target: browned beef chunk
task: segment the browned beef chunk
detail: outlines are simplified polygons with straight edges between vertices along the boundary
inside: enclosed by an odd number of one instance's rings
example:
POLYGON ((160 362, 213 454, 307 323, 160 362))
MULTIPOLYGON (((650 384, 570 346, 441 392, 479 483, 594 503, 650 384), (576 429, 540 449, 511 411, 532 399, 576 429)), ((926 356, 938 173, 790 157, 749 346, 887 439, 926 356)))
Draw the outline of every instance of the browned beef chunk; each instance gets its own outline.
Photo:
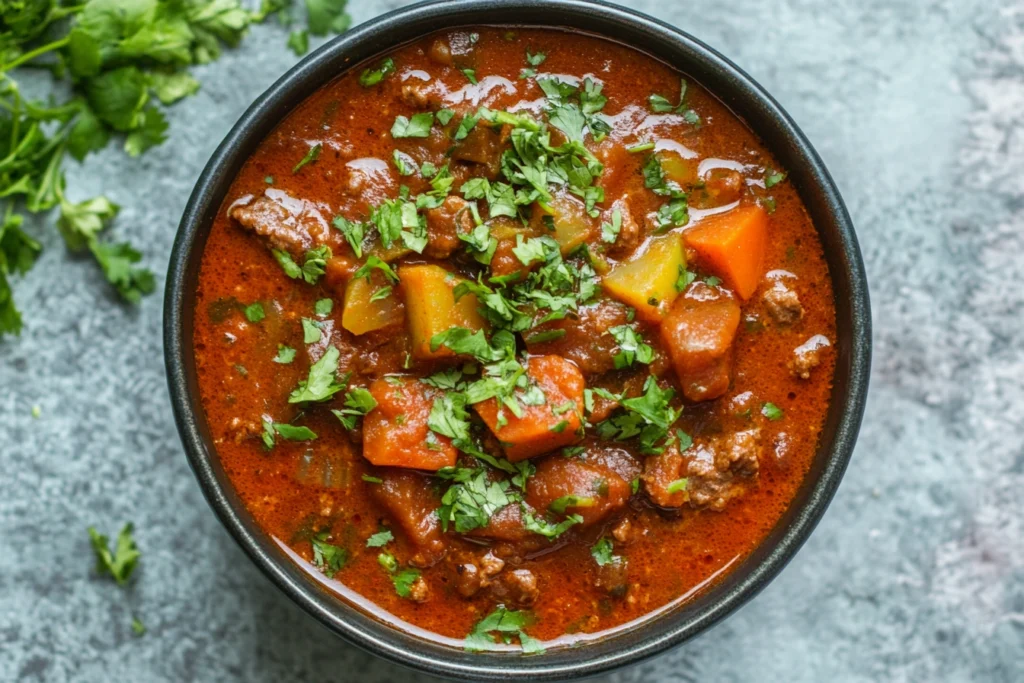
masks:
POLYGON ((229 209, 229 215, 243 227, 265 238, 272 248, 285 251, 296 257, 317 245, 327 241, 329 233, 329 225, 315 205, 304 200, 295 198, 280 190, 268 189, 263 196, 236 201, 229 209))
POLYGON ((688 458, 685 471, 688 482, 687 490, 692 507, 709 507, 715 510, 722 510, 729 500, 744 493, 750 481, 757 475, 759 466, 758 455, 760 448, 760 429, 752 429, 732 434, 714 441, 713 448, 696 447, 687 452, 688 458))
POLYGON ((628 564, 625 557, 614 557, 611 562, 598 566, 596 576, 595 585, 605 591, 611 596, 617 598, 624 597, 628 589, 628 564))
MULTIPOLYGON (((553 503, 560 501, 565 504, 565 514, 579 514, 583 519, 582 526, 588 526, 602 520, 614 511, 624 507, 630 495, 630 484, 614 471, 600 464, 587 462, 577 457, 567 458, 558 453, 544 458, 537 465, 536 474, 528 480, 526 500, 541 514, 550 510, 553 503)), ((562 513, 555 513, 557 518, 562 513)))
POLYGON ((660 507, 675 508, 688 502, 692 508, 709 507, 715 510, 722 510, 729 500, 743 494, 757 474, 759 467, 758 455, 761 448, 759 429, 751 429, 710 440, 707 444, 695 444, 682 455, 674 445, 667 447, 664 453, 647 457, 643 478, 644 488, 651 501, 660 507))
POLYGON ((369 486, 375 500, 384 507, 406 535, 416 551, 410 563, 418 567, 428 567, 434 564, 445 554, 447 546, 436 511, 440 503, 427 477, 419 473, 401 469, 382 468, 378 471, 383 483, 369 486))
POLYGON ((494 600, 519 607, 529 607, 535 603, 539 593, 536 576, 529 569, 517 569, 502 573, 489 589, 494 600))
POLYGON ((428 243, 424 252, 426 256, 438 259, 448 258, 460 245, 461 241, 458 237, 459 233, 466 234, 472 231, 474 224, 472 216, 468 209, 468 203, 459 197, 449 196, 440 207, 426 211, 428 239, 428 243))
POLYGON ((473 597, 481 589, 489 587, 495 578, 505 566, 505 561, 495 555, 492 551, 488 550, 482 557, 477 557, 470 553, 462 553, 455 563, 456 589, 465 598, 473 597))
POLYGON ((829 340, 824 335, 815 335, 799 346, 794 349, 793 356, 788 366, 793 375, 802 379, 809 379, 811 370, 820 364, 823 351, 830 346, 829 340))
POLYGON ((566 318, 539 325, 525 335, 527 340, 538 334, 549 331, 565 331, 564 336, 547 342, 528 344, 528 349, 532 354, 558 355, 575 363, 584 374, 598 374, 614 369, 614 357, 618 351, 617 341, 607 332, 609 328, 628 324, 628 314, 625 306, 612 300, 603 300, 596 303, 581 307, 577 312, 570 313, 566 318))
POLYGON ((417 80, 413 80, 402 85, 401 92, 401 97, 404 103, 419 109, 425 109, 429 107, 438 107, 441 103, 441 98, 435 87, 429 83, 417 80))
POLYGON ((690 206, 699 209, 709 209, 730 204, 740 199, 746 187, 745 180, 739 171, 727 168, 713 168, 703 175, 703 186, 691 192, 689 198, 690 206))
POLYGON ((496 177, 500 169, 500 160, 504 147, 500 131, 493 129, 481 122, 462 140, 457 144, 452 154, 453 159, 474 164, 485 167, 490 178, 496 177))
POLYGON ((763 299, 769 314, 779 325, 787 325, 799 321, 804 314, 804 310, 795 291, 780 280, 776 280, 771 288, 764 292, 763 299))

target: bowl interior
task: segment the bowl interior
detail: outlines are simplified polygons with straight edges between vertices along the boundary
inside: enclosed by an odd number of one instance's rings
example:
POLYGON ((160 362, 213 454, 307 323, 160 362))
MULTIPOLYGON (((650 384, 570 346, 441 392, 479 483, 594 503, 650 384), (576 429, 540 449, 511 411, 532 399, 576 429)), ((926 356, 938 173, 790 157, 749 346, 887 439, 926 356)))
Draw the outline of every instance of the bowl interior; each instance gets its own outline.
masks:
POLYGON ((165 300, 165 350, 173 407, 190 462, 214 511, 251 558, 281 589, 329 628, 356 645, 397 662, 439 675, 476 680, 507 678, 541 680, 589 676, 656 654, 701 632, 752 597, 777 574, 805 540, 830 502, 851 454, 864 407, 870 358, 870 316, 866 280, 852 224, 831 178, 806 139, 779 105, 743 72, 707 46, 670 26, 623 8, 579 0, 451 0, 411 7, 382 16, 332 41, 289 71, 251 106, 220 145, 200 177, 181 222, 171 256, 165 300), (198 400, 197 380, 191 344, 199 264, 212 221, 239 169, 267 134, 303 99, 350 67, 398 45, 437 30, 484 24, 545 26, 588 32, 642 49, 701 84, 743 119, 788 171, 820 235, 833 281, 836 304, 837 360, 831 404, 814 464, 790 507, 762 544, 724 578, 689 602, 584 647, 556 650, 530 657, 506 653, 471 654, 421 639, 379 622, 324 589, 288 557, 252 520, 218 462, 198 400))

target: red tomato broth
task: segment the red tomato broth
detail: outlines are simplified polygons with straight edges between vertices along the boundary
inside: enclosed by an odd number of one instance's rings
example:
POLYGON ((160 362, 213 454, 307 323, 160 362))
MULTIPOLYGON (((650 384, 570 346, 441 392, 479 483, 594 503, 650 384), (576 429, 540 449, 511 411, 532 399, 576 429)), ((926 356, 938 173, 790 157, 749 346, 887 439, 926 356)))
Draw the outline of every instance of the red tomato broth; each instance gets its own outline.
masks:
MULTIPOLYGON (((371 205, 395 194, 373 189, 344 195, 345 162, 365 157, 390 161, 395 142, 388 131, 396 115, 417 112, 400 100, 401 77, 419 69, 454 90, 472 87, 460 71, 430 61, 431 36, 391 52, 398 71, 373 89, 358 84, 359 67, 337 78, 300 104, 264 141, 241 170, 215 220, 203 257, 197 300, 194 346, 202 405, 221 464, 258 525, 311 563, 310 534, 330 528, 334 544, 347 548, 350 559, 334 578, 382 610, 428 632, 461 640, 497 603, 483 591, 470 599, 457 594, 450 566, 442 562, 421 572, 431 598, 422 604, 399 596, 377 558, 380 549, 365 547, 365 539, 386 525, 396 538, 387 548, 404 566, 416 549, 373 496, 362 477, 379 471, 366 462, 335 417, 321 406, 306 410, 301 422, 319 435, 312 443, 281 440, 267 453, 258 436, 263 414, 284 421, 300 411, 286 401, 328 341, 341 338, 341 292, 288 279, 265 245, 227 216, 227 207, 242 195, 261 195, 273 177, 272 187, 315 203, 326 219, 339 214, 367 217, 371 205), (321 342, 306 353, 299 318, 314 318, 314 302, 331 295, 335 303, 321 342), (267 317, 255 325, 224 300, 263 302, 267 317), (316 140, 323 144, 319 159, 294 175, 291 170, 316 140), (273 363, 279 343, 299 350, 295 363, 273 363)), ((520 559, 537 577, 539 591, 529 635, 542 640, 608 631, 641 617, 716 579, 759 544, 787 508, 812 461, 829 401, 835 354, 828 347, 809 381, 794 377, 786 366, 794 348, 816 333, 835 341, 835 319, 832 288, 820 242, 794 188, 785 181, 769 190, 778 208, 770 215, 765 271, 783 269, 795 275, 805 316, 791 327, 773 324, 761 296, 771 283, 764 279, 751 299, 742 305, 742 320, 734 346, 731 388, 720 399, 686 406, 676 427, 699 439, 757 426, 763 431, 758 480, 721 511, 685 508, 669 516, 647 503, 641 490, 622 512, 590 528, 578 530, 520 559), (635 530, 631 541, 614 549, 629 562, 629 589, 625 598, 613 598, 594 588, 591 546, 624 516, 635 530), (784 419, 769 422, 759 412, 768 400, 784 410, 784 419)), ((605 115, 646 119, 648 95, 658 92, 674 103, 679 91, 679 73, 641 52, 600 38, 539 29, 516 29, 513 40, 501 28, 481 28, 471 55, 477 79, 504 76, 518 91, 486 102, 494 110, 544 97, 532 79, 518 79, 527 49, 547 55, 538 73, 598 76, 604 81, 605 115)), ((701 127, 665 126, 669 136, 704 159, 722 159, 752 167, 779 168, 754 135, 712 95, 691 82, 685 102, 702 118, 701 127)), ((611 134, 603 144, 587 143, 605 163, 603 207, 627 193, 661 204, 645 186, 641 169, 646 155, 623 153, 622 147, 643 141, 643 136, 611 134)), ((355 365, 371 377, 401 370, 408 344, 397 339, 360 349, 355 365)), ((477 544, 448 533, 449 555, 479 549, 477 544)), ((446 364, 417 362, 414 371, 423 376, 446 364)), ((656 329, 643 326, 646 342, 660 351, 656 329)), ((400 179, 418 193, 426 186, 414 176, 400 179)), ((699 211, 692 209, 690 226, 699 224, 699 211)), ((411 261, 444 263, 414 254, 411 261)))

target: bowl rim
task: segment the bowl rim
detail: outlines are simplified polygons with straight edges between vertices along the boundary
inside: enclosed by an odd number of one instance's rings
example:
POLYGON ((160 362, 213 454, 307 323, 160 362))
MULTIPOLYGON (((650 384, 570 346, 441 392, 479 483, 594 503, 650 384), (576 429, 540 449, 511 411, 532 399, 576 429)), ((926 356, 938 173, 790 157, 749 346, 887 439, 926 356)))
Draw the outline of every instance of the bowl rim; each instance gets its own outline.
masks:
POLYGON ((554 680, 592 676, 648 658, 680 644, 714 625, 752 598, 780 572, 812 532, 833 497, 852 454, 866 402, 871 354, 871 319, 867 280, 854 228, 837 187, 813 147, 782 107, 752 78, 718 52, 683 31, 637 11, 598 0, 430 0, 383 14, 338 36, 296 64, 249 106, 214 152, 200 176, 185 208, 170 255, 164 299, 164 351, 172 408, 189 463, 211 508, 246 554, 274 584, 324 626, 348 642, 395 663, 435 675, 468 680, 554 680), (234 177, 255 146, 296 105, 352 65, 438 29, 487 24, 566 28, 622 42, 623 34, 648 40, 641 49, 689 76, 696 70, 718 81, 718 88, 703 86, 744 118, 765 146, 779 157, 778 146, 788 149, 790 178, 803 178, 800 196, 807 205, 807 192, 815 197, 814 224, 825 246, 837 307, 837 344, 842 344, 835 372, 845 371, 842 390, 834 388, 829 416, 815 460, 822 460, 816 479, 802 484, 802 502, 783 516, 755 552, 740 562, 747 568, 735 567, 721 583, 667 616, 648 619, 632 629, 579 648, 563 648, 528 657, 500 653, 471 655, 419 639, 374 619, 316 585, 255 525, 216 462, 216 455, 204 435, 202 411, 195 393, 191 335, 193 285, 208 230, 234 177), (840 334, 839 307, 843 307, 846 336, 840 334), (687 606, 705 601, 697 610, 687 606), (770 142, 767 133, 782 141, 770 142))

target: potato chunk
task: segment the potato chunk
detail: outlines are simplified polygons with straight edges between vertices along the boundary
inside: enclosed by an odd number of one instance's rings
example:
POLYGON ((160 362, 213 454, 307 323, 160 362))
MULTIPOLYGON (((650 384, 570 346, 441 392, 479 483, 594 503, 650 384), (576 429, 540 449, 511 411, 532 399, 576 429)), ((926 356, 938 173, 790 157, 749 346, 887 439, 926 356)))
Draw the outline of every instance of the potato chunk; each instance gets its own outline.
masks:
POLYGON ((685 397, 692 401, 704 401, 719 397, 728 390, 731 376, 731 351, 740 319, 740 307, 733 297, 721 288, 697 282, 688 289, 684 296, 678 298, 660 328, 662 340, 668 350, 685 397))
POLYGON ((581 426, 581 413, 583 405, 584 378, 577 367, 559 356, 536 356, 529 359, 526 369, 527 377, 544 393, 544 403, 540 405, 525 405, 521 399, 522 415, 517 418, 506 406, 501 409, 506 423, 499 427, 499 407, 496 399, 492 398, 474 405, 476 411, 502 444, 509 460, 514 462, 530 458, 579 441, 577 433, 581 426))
POLYGON ((376 466, 392 466, 435 471, 443 467, 456 465, 457 451, 447 437, 430 432, 428 420, 433 404, 433 391, 424 384, 414 379, 391 377, 377 380, 370 385, 369 390, 378 405, 365 416, 363 424, 363 456, 376 466))
POLYGON ((435 265, 406 265, 398 268, 397 272, 405 301, 407 322, 412 340, 412 353, 418 359, 435 359, 455 355, 450 349, 442 347, 432 353, 429 342, 437 334, 459 327, 474 330, 487 329, 487 324, 477 311, 479 304, 477 298, 471 294, 465 295, 456 303, 453 290, 463 279, 435 265))
POLYGON ((372 283, 370 278, 361 277, 350 280, 345 288, 342 322, 342 326, 354 335, 360 335, 394 325, 399 325, 403 322, 405 315, 403 306, 394 292, 383 298, 372 300, 373 294, 388 285, 374 278, 372 283))
POLYGON ((586 211, 585 205, 580 201, 566 194, 555 196, 549 204, 550 212, 535 212, 536 220, 542 221, 540 226, 534 226, 537 233, 550 235, 559 245, 563 255, 588 240, 593 230, 593 223, 586 211), (553 224, 554 232, 550 231, 553 224))
POLYGON ((628 260, 617 265, 603 278, 603 287, 609 295, 635 308, 639 318, 649 322, 660 322, 665 316, 677 295, 676 284, 680 274, 687 266, 679 233, 673 233, 650 239, 645 248, 628 260))

